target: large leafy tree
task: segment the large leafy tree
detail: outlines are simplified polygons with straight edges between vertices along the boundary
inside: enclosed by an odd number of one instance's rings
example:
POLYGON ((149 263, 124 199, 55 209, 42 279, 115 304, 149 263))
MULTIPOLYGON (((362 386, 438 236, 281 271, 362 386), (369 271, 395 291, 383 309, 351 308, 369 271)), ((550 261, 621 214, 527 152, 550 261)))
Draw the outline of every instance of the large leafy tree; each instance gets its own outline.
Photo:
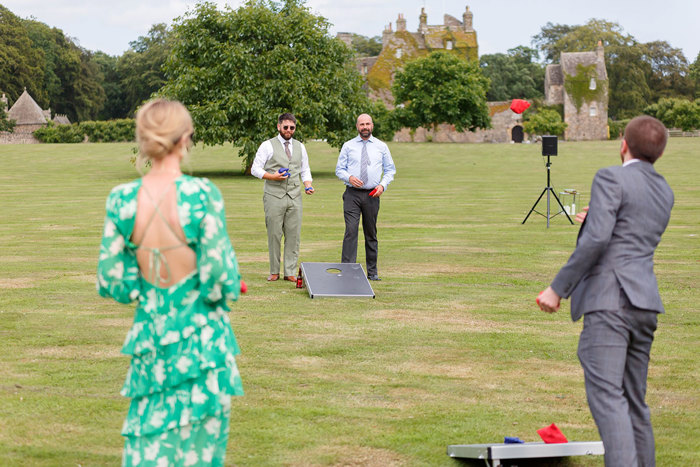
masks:
POLYGON ((172 49, 172 32, 163 22, 152 26, 146 36, 140 36, 137 40, 130 43, 130 48, 118 59, 116 71, 119 81, 118 85, 123 95, 124 105, 127 109, 127 114, 132 115, 139 106, 155 92, 165 85, 166 78, 163 66, 172 49))
POLYGON ((426 56, 407 63, 404 70, 397 72, 392 89, 402 124, 410 128, 431 127, 435 130, 440 123, 453 124, 458 131, 471 130, 490 127, 490 118, 486 98, 489 81, 482 73, 478 63, 447 52, 434 52, 426 56))
POLYGON ((11 100, 16 100, 26 88, 40 104, 48 104, 48 96, 43 86, 44 74, 41 65, 43 57, 41 52, 34 47, 25 27, 22 21, 5 7, 0 4, 0 92, 6 93, 11 100))
POLYGON ((369 108, 369 103, 361 87, 361 80, 352 63, 352 51, 328 33, 329 24, 324 18, 311 14, 300 0, 277 2, 266 0, 249 0, 240 8, 221 11, 212 3, 200 3, 189 13, 175 22, 173 29, 175 36, 172 52, 165 66, 167 82, 160 94, 181 100, 191 111, 196 127, 196 138, 207 144, 219 144, 230 141, 240 148, 239 154, 245 158, 245 166, 250 167, 259 143, 275 135, 276 116, 284 112, 293 112, 299 120, 299 138, 324 138, 337 147, 353 133, 356 114, 369 108))
POLYGON ((42 58, 40 62, 43 73, 42 86, 44 93, 34 97, 38 104, 43 107, 50 106, 53 112, 65 114, 73 121, 91 119, 95 119, 103 105, 105 97, 97 64, 93 63, 93 54, 77 45, 70 39, 65 36, 62 30, 50 27, 43 23, 31 19, 22 21, 35 49, 39 51, 42 58))
POLYGON ((503 101, 515 98, 543 98, 544 80, 544 69, 542 65, 536 62, 539 53, 534 49, 520 46, 509 50, 507 54, 500 53, 483 55, 480 59, 481 72, 490 80, 490 86, 486 96, 489 101, 503 101))

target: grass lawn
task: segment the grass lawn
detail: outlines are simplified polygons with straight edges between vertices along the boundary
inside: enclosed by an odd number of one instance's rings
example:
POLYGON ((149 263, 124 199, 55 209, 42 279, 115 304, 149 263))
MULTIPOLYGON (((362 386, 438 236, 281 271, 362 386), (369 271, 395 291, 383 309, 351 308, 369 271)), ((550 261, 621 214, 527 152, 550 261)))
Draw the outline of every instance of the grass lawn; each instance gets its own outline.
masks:
MULTIPOLYGON (((377 299, 312 299, 288 282, 269 283, 261 181, 241 175, 240 162, 230 147, 196 148, 191 157, 191 174, 212 178, 225 195, 229 230, 250 292, 233 308, 232 321, 243 352, 238 361, 247 396, 234 399, 227 463, 231 465, 460 465, 445 454, 447 444, 501 442, 506 435, 536 442, 538 429, 555 422, 570 440, 599 440, 587 406, 576 349, 581 323, 570 323, 567 301, 557 315, 542 314, 533 302, 573 251, 578 228, 557 215, 546 230, 544 218, 535 214, 523 226, 521 222, 545 185, 546 173, 538 145, 391 144, 398 175, 383 197, 379 219, 379 272, 384 281, 373 284, 377 299)), ((134 309, 97 296, 94 277, 106 197, 111 187, 138 176, 129 162, 132 144, 0 145, 0 464, 12 466, 119 465, 122 445, 120 429, 129 401, 119 395, 129 360, 119 353, 134 309)), ((656 253, 656 269, 667 313, 661 317, 652 353, 648 392, 660 466, 700 465, 700 343, 700 314, 697 290, 700 274, 700 139, 674 138, 657 166, 675 190, 676 202, 669 227, 656 253)), ((301 261, 339 262, 343 231, 342 184, 334 175, 337 150, 313 141, 308 146, 317 194, 304 197, 301 261)), ((619 142, 559 142, 559 156, 552 159, 552 180, 557 191, 575 187, 587 196, 596 168, 619 163, 619 142)), ((569 466, 603 465, 602 458, 571 458, 569 466)))

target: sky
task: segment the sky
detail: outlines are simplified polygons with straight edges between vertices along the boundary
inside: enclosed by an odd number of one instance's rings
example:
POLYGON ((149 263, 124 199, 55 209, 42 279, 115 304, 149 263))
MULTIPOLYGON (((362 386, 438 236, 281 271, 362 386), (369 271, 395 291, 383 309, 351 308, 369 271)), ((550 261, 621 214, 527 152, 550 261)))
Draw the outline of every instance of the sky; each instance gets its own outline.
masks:
MULTIPOLYGON (((443 24, 443 14, 449 14, 460 20, 467 4, 473 14, 473 24, 477 34, 480 54, 505 53, 509 49, 520 45, 531 46, 531 40, 547 22, 571 25, 581 25, 593 18, 616 22, 629 34, 641 42, 665 40, 673 47, 681 49, 690 63, 694 62, 700 50, 700 35, 697 24, 700 14, 700 2, 685 0, 667 0, 663 2, 643 0, 485 0, 307 0, 306 5, 315 13, 328 19, 331 24, 330 32, 352 32, 371 37, 381 35, 385 26, 391 22, 393 27, 399 13, 404 13, 409 31, 417 31, 420 8, 425 7, 428 17, 428 24, 443 24)), ((53 27, 57 27, 87 50, 100 50, 111 55, 120 55, 129 48, 129 43, 146 34, 153 24, 162 22, 169 23, 175 18, 186 13, 198 1, 188 0, 0 0, 1 4, 20 17, 27 18, 32 17, 53 27)), ((236 0, 214 0, 222 8, 226 5, 236 8, 244 2, 236 0)))

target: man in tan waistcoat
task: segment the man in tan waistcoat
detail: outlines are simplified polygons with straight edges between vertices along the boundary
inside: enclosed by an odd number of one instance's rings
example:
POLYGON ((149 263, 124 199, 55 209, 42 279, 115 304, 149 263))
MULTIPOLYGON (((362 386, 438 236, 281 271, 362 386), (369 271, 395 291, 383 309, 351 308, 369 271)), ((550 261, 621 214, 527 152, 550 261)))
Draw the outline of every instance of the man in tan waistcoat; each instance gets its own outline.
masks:
POLYGON ((299 252, 302 212, 301 186, 303 182, 305 193, 309 195, 314 193, 307 152, 304 145, 293 137, 296 127, 296 118, 290 112, 279 115, 277 127, 279 134, 261 144, 257 152, 251 168, 251 175, 265 180, 263 198, 268 239, 270 274, 266 280, 275 281, 279 279, 280 273, 281 240, 284 235, 284 280, 296 282, 296 270, 299 252))

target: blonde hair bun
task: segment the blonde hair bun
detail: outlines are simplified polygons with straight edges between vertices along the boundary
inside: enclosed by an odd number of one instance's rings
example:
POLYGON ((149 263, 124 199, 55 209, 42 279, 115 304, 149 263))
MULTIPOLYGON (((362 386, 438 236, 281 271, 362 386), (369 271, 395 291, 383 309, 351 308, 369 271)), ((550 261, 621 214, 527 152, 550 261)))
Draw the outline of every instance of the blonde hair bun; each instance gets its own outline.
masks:
POLYGON ((158 160, 171 153, 180 140, 182 136, 193 131, 193 124, 190 114, 182 103, 160 98, 149 101, 138 110, 136 117, 136 136, 139 147, 139 158, 141 163, 149 159, 158 160))

